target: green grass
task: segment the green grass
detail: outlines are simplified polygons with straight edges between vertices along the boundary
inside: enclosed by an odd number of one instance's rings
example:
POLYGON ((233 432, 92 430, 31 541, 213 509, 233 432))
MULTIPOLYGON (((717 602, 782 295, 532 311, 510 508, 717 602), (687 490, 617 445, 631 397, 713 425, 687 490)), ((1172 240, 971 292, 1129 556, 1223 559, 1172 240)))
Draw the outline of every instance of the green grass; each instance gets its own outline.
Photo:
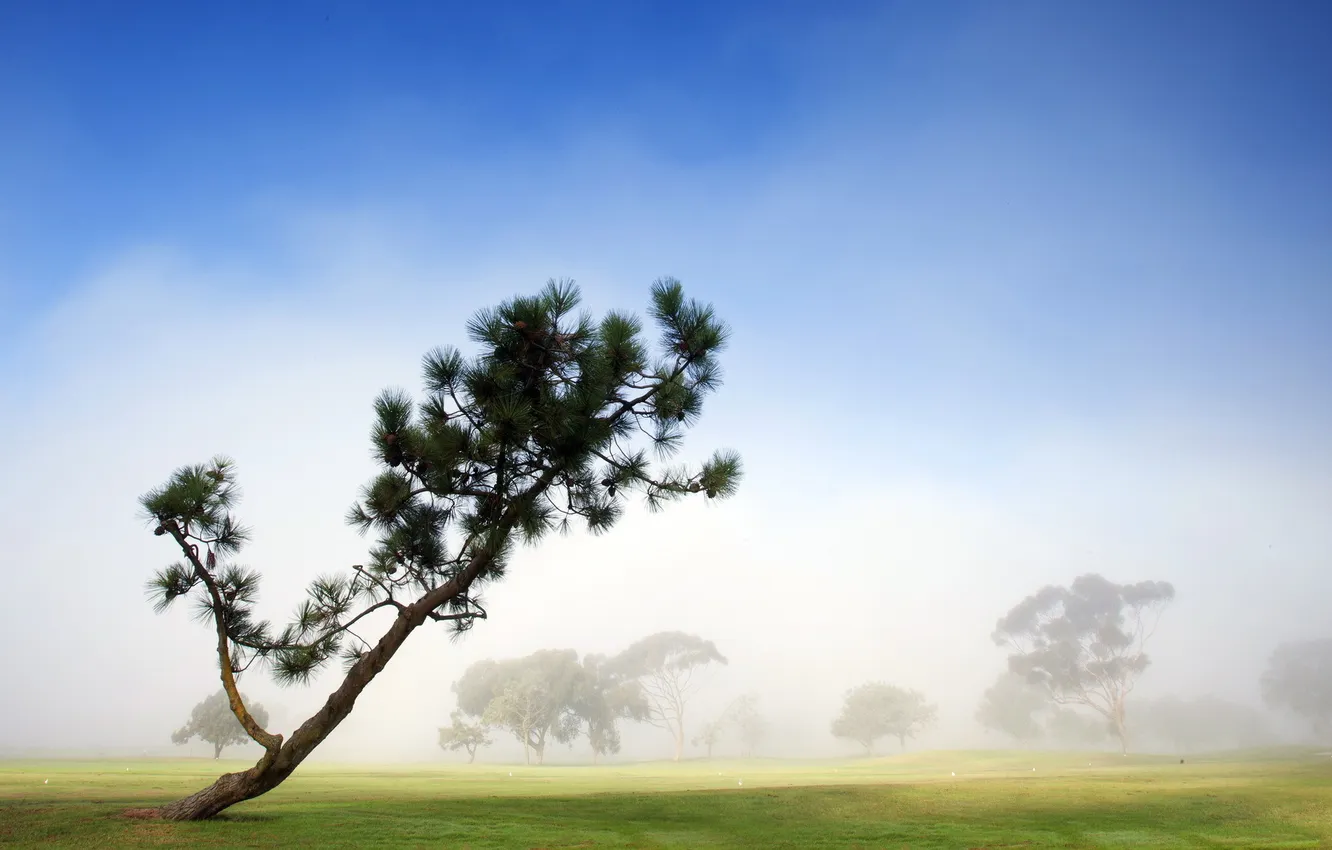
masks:
POLYGON ((938 752, 869 760, 712 762, 590 767, 308 765, 276 790, 208 822, 182 824, 126 819, 122 810, 177 799, 243 763, 199 760, 0 762, 0 843, 51 846, 367 846, 477 848, 633 847, 637 848, 788 847, 833 848, 1332 848, 1332 758, 1287 750, 1187 759, 1057 753, 938 752))

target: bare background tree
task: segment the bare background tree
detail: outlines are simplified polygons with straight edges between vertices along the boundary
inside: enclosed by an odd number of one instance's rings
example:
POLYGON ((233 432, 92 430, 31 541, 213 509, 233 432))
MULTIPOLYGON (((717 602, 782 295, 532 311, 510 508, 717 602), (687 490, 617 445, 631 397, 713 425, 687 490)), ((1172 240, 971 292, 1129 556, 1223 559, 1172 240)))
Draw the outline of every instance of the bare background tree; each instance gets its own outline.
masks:
POLYGON ((439 728, 439 746, 447 751, 465 750, 468 755, 468 763, 474 763, 477 752, 481 747, 489 746, 492 742, 488 736, 487 726, 483 723, 468 723, 463 716, 461 711, 455 709, 450 716, 451 726, 439 728))
POLYGON ((739 697, 727 708, 726 715, 729 724, 734 727, 742 748, 741 756, 751 759, 768 732, 768 723, 758 710, 758 694, 747 694, 739 697))
POLYGON ((698 733, 691 741, 693 746, 703 748, 707 758, 711 758, 715 747, 722 738, 725 727, 725 717, 704 724, 698 733))
POLYGON ((701 685, 695 674, 711 663, 727 664, 727 659, 721 655, 713 643, 697 636, 676 631, 655 634, 637 641, 614 659, 612 666, 622 676, 639 681, 649 709, 645 721, 670 732, 674 744, 673 760, 680 761, 685 744, 685 719, 688 702, 701 685))

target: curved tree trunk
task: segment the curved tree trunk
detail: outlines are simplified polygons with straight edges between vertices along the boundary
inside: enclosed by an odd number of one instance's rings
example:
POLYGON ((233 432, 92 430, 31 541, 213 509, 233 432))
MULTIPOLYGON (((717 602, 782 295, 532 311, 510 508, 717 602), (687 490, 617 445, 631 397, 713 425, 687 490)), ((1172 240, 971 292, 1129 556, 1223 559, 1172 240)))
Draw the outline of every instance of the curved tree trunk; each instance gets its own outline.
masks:
POLYGON ((214 760, 219 760, 222 752, 224 748, 220 743, 214 743, 214 760))
MULTIPOLYGON (((140 810, 132 814, 174 820, 200 820, 210 818, 238 803, 261 795, 285 781, 314 749, 327 738, 351 712, 360 693, 379 674, 406 640, 436 609, 465 592, 494 559, 489 548, 479 551, 461 572, 443 584, 432 589, 410 605, 400 608, 399 613, 376 645, 351 666, 339 687, 327 698, 323 706, 284 742, 282 736, 266 733, 251 718, 240 699, 229 663, 222 664, 221 675, 235 714, 252 739, 266 748, 265 754, 255 766, 243 772, 225 774, 197 793, 156 809, 140 810)), ((493 528, 499 539, 510 533, 516 521, 520 500, 513 501, 493 528)), ((534 498, 546 490, 561 469, 552 465, 524 495, 534 498)), ((216 605, 218 601, 216 585, 192 552, 188 557, 209 586, 216 605)), ((227 637, 219 618, 219 657, 228 662, 227 637)), ((189 552, 188 545, 173 523, 170 529, 183 549, 189 552)))
POLYGON ((351 712, 359 695, 386 665, 412 632, 423 623, 430 612, 463 590, 483 567, 482 563, 473 563, 467 572, 433 591, 401 612, 374 648, 364 654, 350 669, 340 686, 329 696, 320 710, 308 719, 279 747, 268 751, 254 767, 242 772, 225 774, 208 787, 192 795, 149 812, 167 820, 199 820, 209 818, 240 802, 262 795, 286 780, 303 761, 351 712))
POLYGON ((321 709, 300 727, 275 751, 268 751, 255 766, 243 772, 224 774, 210 786, 190 796, 162 807, 156 811, 160 817, 170 820, 197 820, 209 818, 231 806, 265 793, 283 782, 299 765, 351 712, 358 696, 383 668, 411 632, 424 621, 427 607, 415 610, 413 605, 397 617, 382 639, 351 668, 341 686, 330 695, 321 709))

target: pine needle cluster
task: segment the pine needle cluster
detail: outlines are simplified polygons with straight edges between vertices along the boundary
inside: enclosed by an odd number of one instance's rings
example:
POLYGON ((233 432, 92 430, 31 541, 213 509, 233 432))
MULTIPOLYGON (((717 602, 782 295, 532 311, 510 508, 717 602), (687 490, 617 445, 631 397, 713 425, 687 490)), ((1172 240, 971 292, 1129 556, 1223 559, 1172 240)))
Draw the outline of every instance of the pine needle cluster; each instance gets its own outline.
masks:
POLYGON ((575 523, 595 534, 609 530, 623 514, 629 494, 639 493, 650 510, 694 493, 720 499, 735 493, 742 472, 735 452, 718 452, 696 468, 663 464, 677 454, 686 431, 699 420, 705 399, 722 381, 718 358, 730 334, 711 307, 685 298, 680 282, 669 278, 653 283, 649 313, 658 333, 650 343, 638 317, 610 311, 598 322, 579 309, 580 292, 571 281, 551 281, 535 296, 513 298, 473 316, 466 331, 479 352, 469 358, 453 347, 436 348, 424 357, 422 399, 396 388, 383 391, 375 401, 370 447, 381 468, 346 515, 347 522, 374 540, 362 565, 315 578, 289 623, 280 630, 254 616, 260 574, 234 562, 250 535, 232 512, 238 497, 233 461, 225 457, 177 470, 164 485, 142 496, 141 505, 156 534, 171 536, 186 558, 155 573, 147 588, 158 611, 188 596, 198 616, 218 628, 220 660, 237 674, 257 660, 268 664, 280 683, 304 682, 336 656, 351 669, 371 647, 354 629, 371 612, 392 608, 402 619, 423 616, 462 632, 487 615, 478 593, 503 576, 515 543, 534 544, 553 531, 568 532, 575 523))

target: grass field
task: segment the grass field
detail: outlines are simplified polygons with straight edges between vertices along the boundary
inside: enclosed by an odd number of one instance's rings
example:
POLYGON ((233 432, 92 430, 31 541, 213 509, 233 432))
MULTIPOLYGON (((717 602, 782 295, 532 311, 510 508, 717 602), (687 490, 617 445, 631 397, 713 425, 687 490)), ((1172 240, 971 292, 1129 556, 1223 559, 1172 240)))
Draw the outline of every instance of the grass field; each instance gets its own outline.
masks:
POLYGON ((1187 759, 1102 754, 943 752, 851 761, 707 761, 595 767, 310 765, 281 787, 210 822, 181 824, 124 819, 123 809, 176 799, 245 764, 201 760, 0 762, 0 843, 39 846, 241 846, 520 848, 592 847, 679 848, 747 847, 876 848, 1332 848, 1332 758, 1291 750, 1187 759))

